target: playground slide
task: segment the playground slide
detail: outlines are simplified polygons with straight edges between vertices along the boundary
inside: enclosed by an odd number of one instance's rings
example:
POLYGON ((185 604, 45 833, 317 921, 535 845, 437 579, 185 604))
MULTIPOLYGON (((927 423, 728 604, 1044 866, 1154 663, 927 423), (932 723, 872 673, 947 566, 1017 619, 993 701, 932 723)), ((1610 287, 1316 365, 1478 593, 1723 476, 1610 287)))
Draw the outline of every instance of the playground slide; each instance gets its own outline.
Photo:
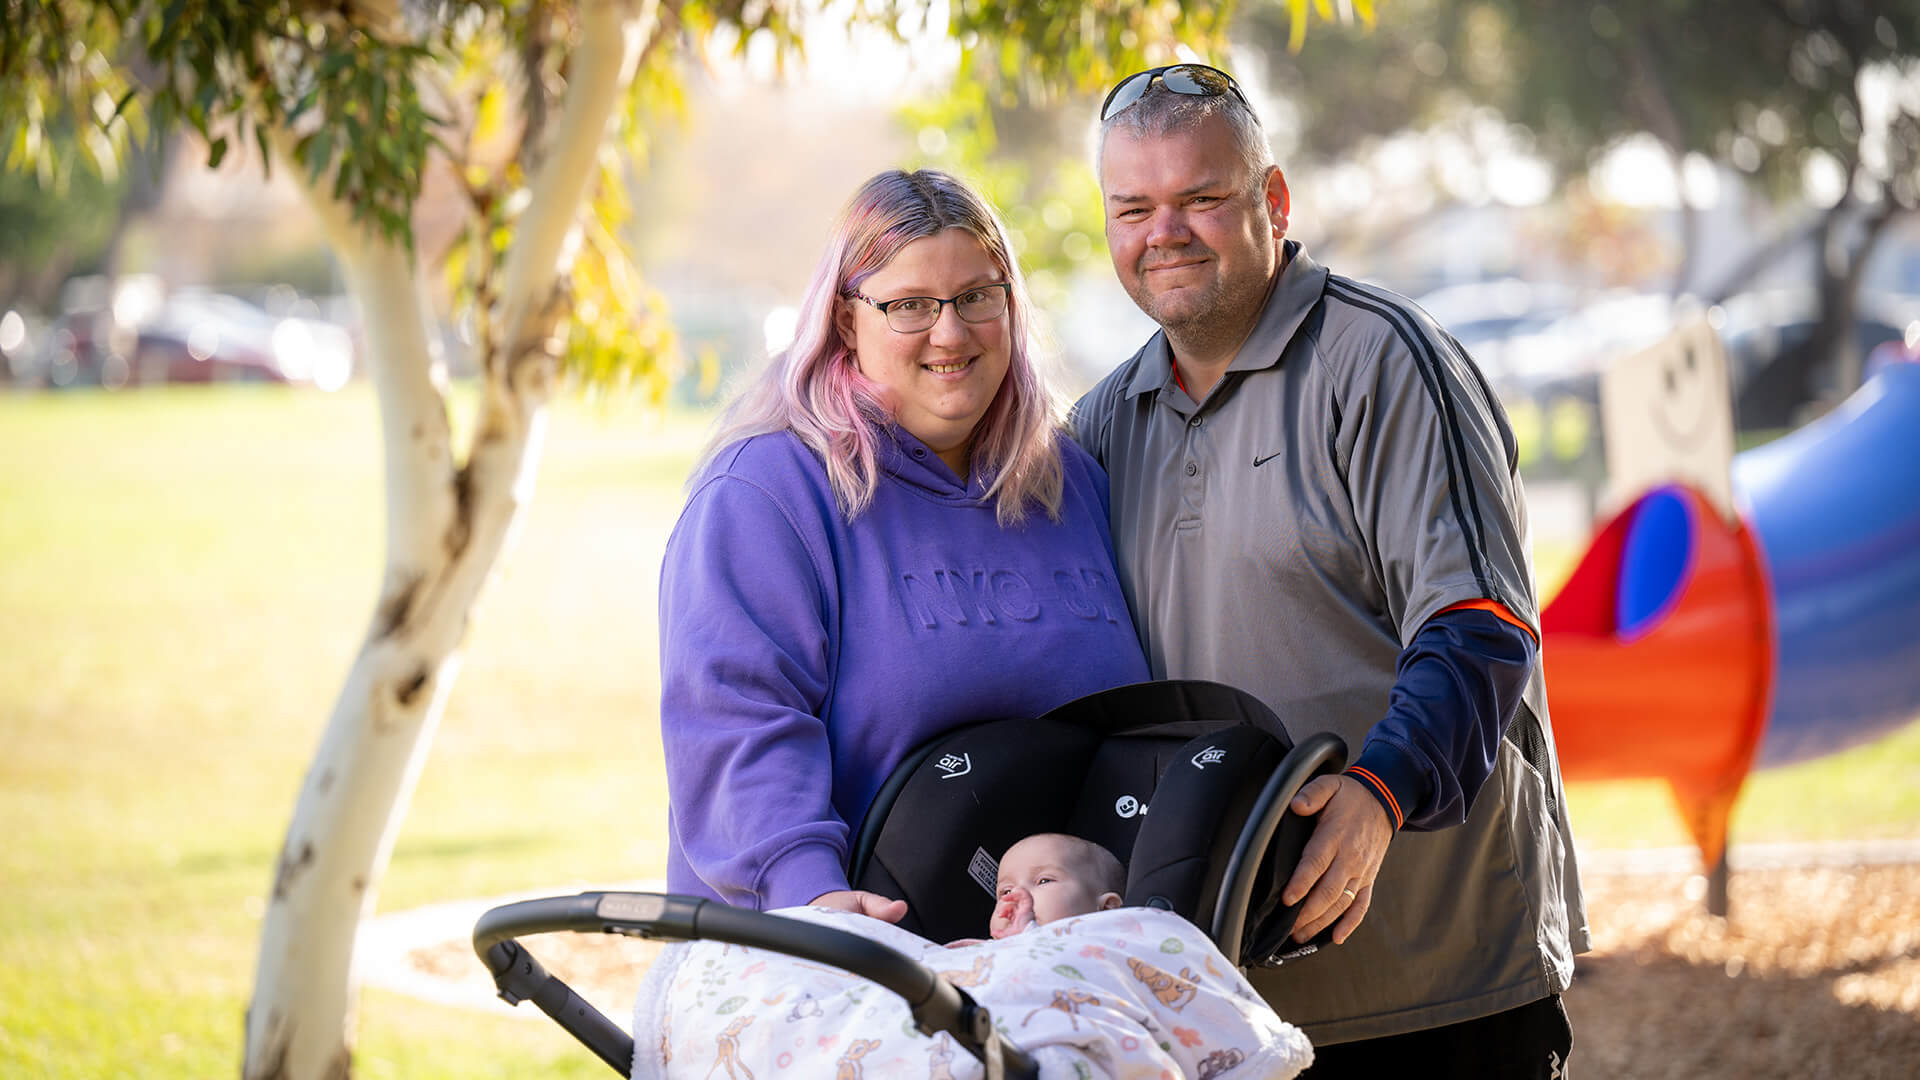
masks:
POLYGON ((1806 760, 1871 740, 1920 716, 1920 364, 1900 364, 1882 371, 1835 412, 1780 440, 1736 457, 1733 476, 1743 519, 1726 522, 1695 491, 1678 486, 1653 489, 1606 522, 1542 618, 1549 707, 1567 779, 1663 778, 1669 781, 1707 865, 1719 861, 1733 798, 1750 767, 1806 760))
POLYGON ((1757 765, 1764 767, 1810 759, 1874 739, 1920 716, 1920 363, 1888 366, 1837 410, 1792 434, 1735 457, 1734 481, 1748 521, 1760 540, 1771 578, 1778 653, 1772 709, 1757 765))

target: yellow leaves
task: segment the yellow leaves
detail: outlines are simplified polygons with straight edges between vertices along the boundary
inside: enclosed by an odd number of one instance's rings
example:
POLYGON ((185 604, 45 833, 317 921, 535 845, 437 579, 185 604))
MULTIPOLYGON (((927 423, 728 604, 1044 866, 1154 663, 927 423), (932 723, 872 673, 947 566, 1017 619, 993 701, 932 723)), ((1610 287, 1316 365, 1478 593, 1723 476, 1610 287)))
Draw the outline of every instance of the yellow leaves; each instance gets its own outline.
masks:
POLYGON ((711 400, 717 396, 721 388, 722 366, 718 349, 711 343, 705 343, 699 349, 695 359, 697 375, 696 398, 702 401, 711 400))
POLYGON ((469 139, 470 145, 483 144, 505 133, 507 110, 504 88, 497 83, 488 87, 481 95, 474 109, 474 121, 469 139))
POLYGON ((456 243, 450 246, 442 262, 442 275, 450 293, 458 294, 467 276, 469 260, 469 244, 456 243))
POLYGON ((591 217, 601 231, 610 232, 632 219, 632 208, 628 193, 628 184, 620 157, 612 148, 603 146, 599 157, 597 186, 591 204, 591 217))
POLYGON ((1371 0, 1338 0, 1337 6, 1334 0, 1284 0, 1289 22, 1288 51, 1298 54, 1304 46, 1310 13, 1329 23, 1351 23, 1357 18, 1370 31, 1376 24, 1376 14, 1371 0))
POLYGON ((93 167, 102 180, 110 184, 117 180, 119 169, 119 158, 117 149, 107 134, 97 128, 88 128, 81 134, 80 142, 93 167))
POLYGON ((568 271, 567 288, 573 304, 563 362, 571 379, 588 390, 617 388, 637 392, 656 405, 664 402, 671 387, 678 342, 667 316, 665 298, 646 284, 618 230, 631 214, 616 156, 603 155, 596 191, 579 224, 581 243, 568 271))

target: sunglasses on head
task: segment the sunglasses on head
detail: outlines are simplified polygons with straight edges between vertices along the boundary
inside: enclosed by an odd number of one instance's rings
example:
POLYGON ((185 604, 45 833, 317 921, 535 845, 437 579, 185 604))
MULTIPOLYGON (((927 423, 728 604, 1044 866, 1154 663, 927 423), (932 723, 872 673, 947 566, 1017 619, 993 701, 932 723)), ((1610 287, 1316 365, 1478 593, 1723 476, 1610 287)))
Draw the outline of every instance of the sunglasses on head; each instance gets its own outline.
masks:
POLYGON ((1188 96, 1213 97, 1230 93, 1245 106, 1251 108, 1245 96, 1231 76, 1211 66, 1195 63, 1184 63, 1149 69, 1129 76, 1114 86, 1102 104, 1099 120, 1103 123, 1137 103, 1157 80, 1171 92, 1188 96))

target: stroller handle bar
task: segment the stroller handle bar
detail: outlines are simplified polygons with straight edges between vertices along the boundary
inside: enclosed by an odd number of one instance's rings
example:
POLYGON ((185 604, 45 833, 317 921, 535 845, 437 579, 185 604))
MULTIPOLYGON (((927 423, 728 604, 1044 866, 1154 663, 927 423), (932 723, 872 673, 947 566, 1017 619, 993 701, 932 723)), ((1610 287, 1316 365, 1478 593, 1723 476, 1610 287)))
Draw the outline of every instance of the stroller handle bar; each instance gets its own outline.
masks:
POLYGON ((988 1076, 1038 1077, 1037 1066, 1026 1052, 1000 1038, 988 1010, 959 988, 905 954, 867 938, 828 927, 689 896, 631 892, 583 892, 578 895, 527 900, 495 907, 480 916, 473 933, 473 949, 491 973, 501 998, 511 1005, 528 999, 624 1076, 631 1073, 635 1040, 541 965, 515 938, 523 935, 561 931, 610 933, 667 941, 711 940, 766 949, 834 966, 879 984, 905 1000, 920 1032, 930 1036, 943 1030, 988 1067, 988 1076))
POLYGON ((1214 939, 1224 954, 1242 964, 1243 940, 1257 875, 1253 872, 1273 841, 1276 832, 1295 794, 1317 775, 1339 772, 1346 764, 1347 747, 1343 739, 1329 732, 1320 732, 1304 738, 1267 780, 1232 851, 1224 880, 1231 884, 1217 895, 1213 923, 1214 939))

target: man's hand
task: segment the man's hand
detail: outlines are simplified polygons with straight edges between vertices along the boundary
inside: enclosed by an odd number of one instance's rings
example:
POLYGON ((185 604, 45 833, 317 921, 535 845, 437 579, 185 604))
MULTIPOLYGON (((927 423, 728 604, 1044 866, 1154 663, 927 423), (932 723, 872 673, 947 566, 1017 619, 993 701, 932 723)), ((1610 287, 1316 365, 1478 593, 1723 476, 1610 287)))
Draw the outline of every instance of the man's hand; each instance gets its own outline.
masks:
POLYGON ((856 890, 839 890, 823 894, 811 901, 811 906, 824 907, 861 914, 890 923, 897 923, 906 915, 907 905, 904 900, 890 899, 871 892, 856 890))
POLYGON ((1293 935, 1296 942, 1306 942, 1330 925, 1334 925, 1333 942, 1342 945, 1362 920, 1370 906, 1372 887, 1394 832, 1386 811, 1359 781, 1344 775, 1318 777, 1299 790, 1289 807, 1297 815, 1320 815, 1300 862, 1282 892, 1281 901, 1289 905, 1302 902, 1293 935))

